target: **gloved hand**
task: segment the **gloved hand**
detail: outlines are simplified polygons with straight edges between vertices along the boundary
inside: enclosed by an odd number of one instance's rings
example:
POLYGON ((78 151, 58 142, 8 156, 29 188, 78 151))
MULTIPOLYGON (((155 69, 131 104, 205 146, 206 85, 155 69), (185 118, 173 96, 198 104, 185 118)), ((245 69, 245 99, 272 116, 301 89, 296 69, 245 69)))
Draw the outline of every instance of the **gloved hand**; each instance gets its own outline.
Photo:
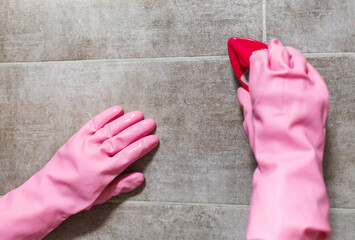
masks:
POLYGON ((250 58, 249 92, 242 88, 237 91, 238 99, 244 112, 244 121, 243 125, 258 164, 253 177, 253 188, 246 240, 315 240, 326 239, 330 234, 330 229, 328 217, 329 211, 329 204, 323 177, 322 162, 325 139, 325 128, 326 118, 329 106, 329 98, 327 88, 319 73, 309 64, 301 53, 291 47, 285 47, 276 39, 270 41, 267 49, 255 51, 250 58))
POLYGON ((144 116, 139 112, 133 112, 123 115, 123 109, 117 106, 108 109, 92 119, 85 125, 62 146, 54 156, 44 167, 21 186, 0 198, 0 238, 5 240, 32 239, 41 239, 68 217, 94 205, 102 203, 119 193, 131 191, 139 186, 144 180, 143 173, 132 173, 120 175, 128 166, 152 150, 158 143, 158 139, 155 135, 146 136, 156 127, 153 119, 142 120, 144 116))

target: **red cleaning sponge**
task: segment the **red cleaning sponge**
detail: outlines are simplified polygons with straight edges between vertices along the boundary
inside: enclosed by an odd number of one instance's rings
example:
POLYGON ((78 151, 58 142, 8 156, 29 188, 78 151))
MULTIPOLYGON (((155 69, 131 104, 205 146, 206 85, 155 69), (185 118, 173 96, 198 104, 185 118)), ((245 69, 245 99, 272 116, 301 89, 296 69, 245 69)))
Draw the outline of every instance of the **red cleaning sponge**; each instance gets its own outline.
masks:
POLYGON ((253 39, 237 37, 233 37, 228 40, 228 51, 231 64, 234 71, 238 79, 244 88, 248 91, 248 81, 249 69, 250 65, 249 58, 254 51, 267 48, 267 45, 261 42, 257 41, 253 39))

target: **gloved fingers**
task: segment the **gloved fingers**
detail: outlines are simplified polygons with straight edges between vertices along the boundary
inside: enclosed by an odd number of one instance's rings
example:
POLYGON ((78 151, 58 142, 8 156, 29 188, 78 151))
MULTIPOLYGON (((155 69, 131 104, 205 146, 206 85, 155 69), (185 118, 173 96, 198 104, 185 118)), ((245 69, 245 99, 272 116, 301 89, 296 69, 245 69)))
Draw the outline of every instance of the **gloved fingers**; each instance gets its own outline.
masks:
POLYGON ((125 129, 136 123, 140 121, 144 118, 142 113, 138 111, 135 111, 125 114, 122 116, 107 124, 102 128, 95 133, 94 136, 97 141, 103 141, 112 137, 116 135, 125 129))
POLYGON ((307 66, 307 61, 305 57, 296 49, 292 47, 287 46, 286 48, 290 54, 291 58, 290 59, 290 67, 294 73, 301 74, 307 74, 308 71, 307 66))
POLYGON ((308 63, 307 65, 308 69, 308 74, 309 78, 313 81, 316 87, 315 88, 318 93, 321 97, 320 101, 322 102, 322 111, 321 113, 322 117, 322 121, 323 127, 325 127, 326 119, 329 108, 329 93, 326 84, 321 76, 318 72, 312 65, 308 63))
POLYGON ((309 78, 313 81, 316 86, 316 88, 319 92, 324 98, 325 101, 329 103, 329 93, 325 82, 321 76, 318 72, 311 64, 307 63, 308 73, 309 78))
POLYGON ((123 114, 123 110, 122 108, 118 106, 114 106, 102 112, 90 120, 82 129, 86 129, 84 130, 89 131, 90 134, 94 134, 95 132, 99 130, 106 125, 106 124, 119 117, 123 114))
POLYGON ((144 177, 143 173, 138 172, 135 172, 131 173, 123 174, 114 179, 105 189, 94 202, 93 205, 96 205, 101 204, 107 201, 113 197, 119 195, 119 194, 128 192, 132 191, 141 185, 144 181, 144 177))
POLYGON ((252 105, 250 95, 248 91, 241 87, 239 89, 238 87, 237 94, 238 100, 243 110, 244 116, 243 126, 246 133, 250 140, 251 140, 250 143, 252 143, 253 132, 252 119, 252 105))
POLYGON ((255 91, 255 93, 262 91, 263 87, 260 87, 260 85, 265 86, 263 85, 268 85, 269 82, 268 79, 260 77, 254 77, 257 76, 262 76, 266 73, 270 72, 269 65, 269 61, 268 50, 266 49, 262 49, 260 50, 254 51, 250 57, 250 61, 249 80, 249 92, 251 96, 253 96, 255 91))
POLYGON ((289 69, 290 61, 290 55, 287 48, 283 46, 281 42, 277 39, 273 39, 269 42, 268 47, 269 66, 271 70, 279 71, 280 70, 285 70, 289 69))
POLYGON ((130 144, 148 135, 149 134, 154 130, 155 126, 155 121, 152 119, 147 119, 139 122, 127 128, 118 134, 108 139, 102 144, 102 150, 112 157, 114 155, 130 144))
POLYGON ((158 145, 159 140, 157 136, 153 135, 149 135, 136 141, 123 149, 115 155, 112 158, 112 165, 113 163, 112 169, 116 171, 116 174, 120 174, 125 169, 134 162, 142 157, 148 153, 158 145))
POLYGON ((283 46, 279 40, 274 39, 269 42, 267 50, 263 50, 255 51, 250 58, 250 67, 249 90, 253 101, 265 101, 264 97, 269 98, 269 96, 279 96, 278 103, 283 103, 282 96, 292 94, 305 87, 308 83, 304 80, 308 79, 306 66, 307 62, 303 55, 298 51, 293 48, 283 46), (298 80, 296 81, 289 81, 291 80, 298 80))
MULTIPOLYGON (((306 75, 307 77, 308 78, 303 78, 312 82, 315 86, 314 88, 316 92, 315 94, 317 94, 318 93, 321 98, 320 100, 324 105, 326 109, 325 113, 325 117, 326 116, 328 108, 329 108, 329 95, 327 87, 323 79, 317 71, 312 65, 308 63, 305 57, 297 50, 291 47, 287 47, 288 50, 292 56, 293 64, 293 71, 295 74, 294 76, 298 78, 298 79, 302 79, 300 75, 306 75)), ((325 123, 325 118, 324 121, 325 123)))
POLYGON ((237 97, 242 109, 243 109, 245 115, 246 111, 248 113, 250 112, 252 108, 250 96, 249 92, 242 87, 239 87, 237 91, 237 97))

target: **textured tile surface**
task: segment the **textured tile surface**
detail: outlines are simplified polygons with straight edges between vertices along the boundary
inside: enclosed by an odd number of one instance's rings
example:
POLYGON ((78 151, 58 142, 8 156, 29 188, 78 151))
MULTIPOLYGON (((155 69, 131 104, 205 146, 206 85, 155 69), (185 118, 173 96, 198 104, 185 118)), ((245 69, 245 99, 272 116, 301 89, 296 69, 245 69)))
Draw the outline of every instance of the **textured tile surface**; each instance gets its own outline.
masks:
POLYGON ((191 1, 185 0, 179 1, 167 0, 135 0, 111 1, 107 0, 79 1, 11 0, 1 0, 0 5, 0 62, 88 59, 127 58, 176 56, 227 55, 226 43, 231 36, 243 36, 262 40, 262 0, 221 1, 205 0, 191 1))
POLYGON ((344 210, 338 209, 336 210, 331 210, 330 213, 330 221, 332 232, 331 236, 328 240, 350 240, 355 239, 355 210, 344 210))
MULTIPOLYGON (((156 133, 161 139, 159 149, 134 165, 130 170, 144 171, 147 181, 146 185, 134 193, 133 199, 144 200, 214 203, 225 203, 248 204, 250 199, 252 174, 255 164, 242 128, 242 116, 236 98, 228 59, 214 58, 213 59, 80 62, 4 65, 0 66, 1 97, 0 142, 0 179, 3 183, 0 188, 2 194, 21 184, 49 160, 55 152, 77 129, 98 112, 112 105, 122 105, 127 111, 139 109, 148 117, 156 119, 158 127, 156 133)), ((354 208, 355 186, 352 176, 355 171, 354 149, 351 145, 354 132, 354 111, 353 107, 355 87, 353 81, 354 57, 345 57, 331 58, 309 58, 323 76, 329 87, 331 104, 328 121, 327 144, 325 158, 325 174, 332 207, 354 208)))
POLYGON ((355 2, 350 0, 300 0, 296 1, 290 0, 267 0, 266 11, 266 34, 268 40, 276 37, 286 44, 294 47, 304 52, 355 52, 355 2))
POLYGON ((328 114, 327 123, 326 143, 324 157, 324 171, 330 203, 332 207, 338 207, 355 208, 355 180, 353 176, 355 172, 355 151, 354 147, 355 125, 355 110, 354 106, 355 100, 355 78, 354 74, 355 64, 355 55, 348 57, 329 57, 308 59, 313 66, 315 66, 326 82, 328 87, 330 98, 330 109, 328 114))
POLYGON ((160 138, 160 146, 158 151, 137 163, 132 169, 145 171, 147 182, 145 189, 136 198, 142 200, 197 202, 215 202, 222 203, 229 202, 249 203, 251 174, 254 165, 242 126, 242 116, 237 102, 232 75, 228 60, 218 58, 209 60, 196 59, 183 61, 177 60, 124 61, 27 64, 19 64, 15 66, 0 66, 1 96, 1 147, 0 178, 6 184, 0 185, 1 193, 8 191, 23 182, 44 165, 61 145, 87 121, 94 115, 110 106, 117 104, 123 106, 125 110, 141 110, 147 117, 155 119, 158 127, 156 133, 160 138))
POLYGON ((159 148, 128 169, 145 172, 146 183, 135 191, 71 217, 45 239, 49 240, 76 239, 197 239, 244 239, 246 229, 252 177, 255 163, 242 128, 242 114, 236 99, 234 80, 228 59, 224 57, 174 58, 136 60, 63 62, 7 64, 1 62, 21 62, 129 58, 147 58, 227 55, 226 43, 229 37, 240 36, 268 40, 276 36, 286 45, 291 45, 305 52, 321 52, 328 56, 316 54, 308 59, 319 71, 328 85, 330 97, 324 165, 324 172, 331 205, 330 218, 332 229, 331 240, 355 240, 355 151, 353 146, 355 131, 355 113, 354 54, 330 56, 328 52, 355 52, 355 2, 350 0, 285 0, 242 0, 238 1, 188 0, 122 0, 118 1, 102 0, 83 1, 75 0, 52 1, 42 0, 0 0, 0 196, 24 182, 50 159, 59 147, 87 121, 99 112, 112 105, 122 105, 126 111, 141 110, 147 118, 155 118, 158 126, 156 132, 161 139, 159 148), (266 3, 266 32, 263 32, 263 15, 262 2, 266 3))
POLYGON ((142 203, 138 204, 126 202, 120 205, 116 204, 105 204, 79 214, 70 218, 44 239, 47 240, 72 239, 114 239, 139 240, 144 239, 149 240, 153 239, 157 240, 178 239, 213 239, 228 240, 243 239, 245 234, 247 222, 248 211, 248 207, 232 208, 227 207, 207 206, 175 205, 142 203))
MULTIPOLYGON (((74 239, 122 239, 137 240, 145 239, 149 240, 154 239, 158 240, 175 239, 197 239, 229 240, 244 239, 248 218, 248 207, 226 206, 209 206, 185 205, 161 203, 138 203, 126 202, 122 204, 110 203, 95 207, 89 211, 85 211, 70 218, 45 238, 45 240, 74 239)), ((328 240, 352 240, 355 236, 355 211, 333 210, 330 213, 330 219, 332 230, 332 235, 328 240)))

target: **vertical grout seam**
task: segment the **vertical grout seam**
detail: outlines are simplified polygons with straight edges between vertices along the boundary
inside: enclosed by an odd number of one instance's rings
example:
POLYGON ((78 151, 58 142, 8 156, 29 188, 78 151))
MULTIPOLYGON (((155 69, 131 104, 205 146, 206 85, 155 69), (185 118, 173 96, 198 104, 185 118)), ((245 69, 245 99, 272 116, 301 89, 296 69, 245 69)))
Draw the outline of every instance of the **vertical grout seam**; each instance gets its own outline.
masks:
POLYGON ((266 0, 262 0, 262 17, 263 33, 263 41, 265 44, 267 40, 266 37, 266 0))

